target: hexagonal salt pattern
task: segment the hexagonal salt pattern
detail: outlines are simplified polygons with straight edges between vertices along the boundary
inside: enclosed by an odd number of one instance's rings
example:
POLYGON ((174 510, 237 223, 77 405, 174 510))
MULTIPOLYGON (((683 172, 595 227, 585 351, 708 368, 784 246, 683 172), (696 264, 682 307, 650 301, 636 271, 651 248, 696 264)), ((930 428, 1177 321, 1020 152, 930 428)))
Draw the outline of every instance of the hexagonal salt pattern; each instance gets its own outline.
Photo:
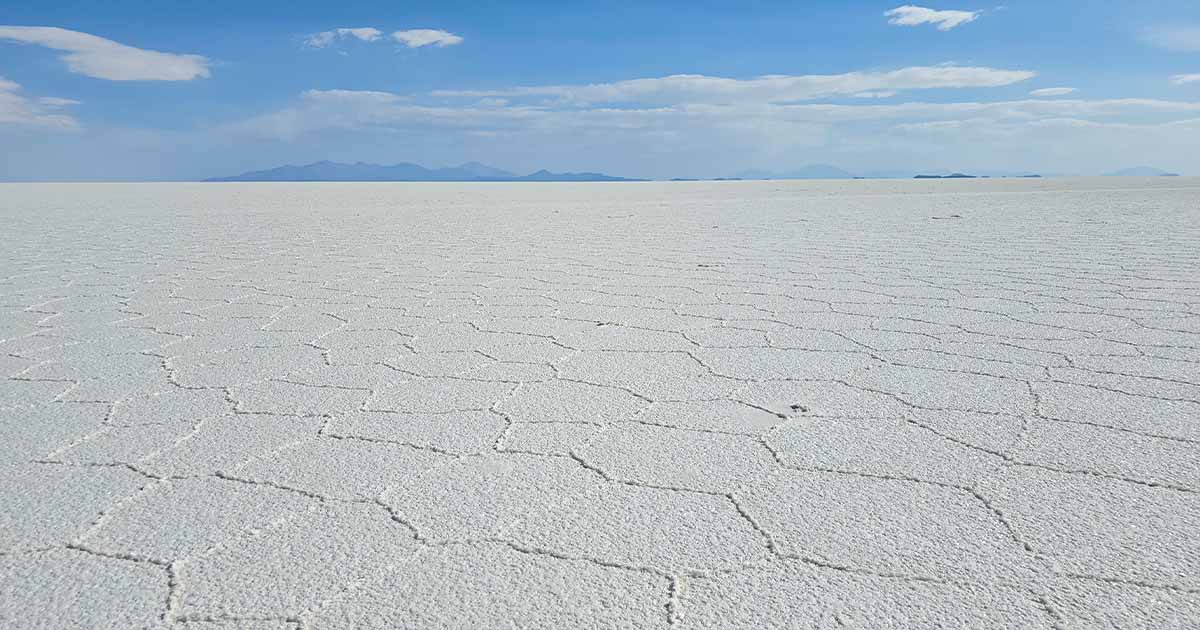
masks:
POLYGON ((1192 629, 1200 617, 1200 229, 1197 179, 1027 180, 499 185, 0 185, 0 626, 7 628, 339 629, 344 628, 937 628, 1192 629))

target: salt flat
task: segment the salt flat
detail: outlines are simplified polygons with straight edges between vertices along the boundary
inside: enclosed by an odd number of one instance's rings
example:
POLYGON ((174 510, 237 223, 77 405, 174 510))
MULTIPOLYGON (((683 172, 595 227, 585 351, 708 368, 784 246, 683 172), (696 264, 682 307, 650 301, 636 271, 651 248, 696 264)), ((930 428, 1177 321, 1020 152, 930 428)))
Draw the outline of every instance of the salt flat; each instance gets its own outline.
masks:
POLYGON ((1200 620, 1200 178, 1039 180, 534 184, 190 184, 0 186, 0 617, 4 628, 1005 628, 1196 628, 1200 620))

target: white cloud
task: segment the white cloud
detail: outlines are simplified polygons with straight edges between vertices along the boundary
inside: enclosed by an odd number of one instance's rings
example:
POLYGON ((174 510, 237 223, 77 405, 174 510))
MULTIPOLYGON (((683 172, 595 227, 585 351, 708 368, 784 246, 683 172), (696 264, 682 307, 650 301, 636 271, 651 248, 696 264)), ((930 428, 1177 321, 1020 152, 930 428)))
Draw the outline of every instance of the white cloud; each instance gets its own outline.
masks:
POLYGON ((253 136, 292 139, 305 134, 330 129, 404 131, 408 133, 432 133, 436 130, 495 131, 534 133, 588 129, 615 132, 658 133, 669 130, 702 135, 706 130, 774 127, 811 129, 819 127, 886 127, 899 124, 944 126, 974 120, 986 120, 1016 125, 1051 119, 1081 119, 1107 124, 1121 122, 1152 124, 1184 117, 1200 117, 1200 103, 1143 99, 1082 100, 1076 99, 1034 99, 992 102, 862 104, 805 103, 801 104, 743 103, 728 104, 698 103, 627 108, 526 105, 515 105, 499 100, 484 100, 461 104, 427 104, 425 96, 406 96, 385 92, 342 90, 311 90, 303 93, 295 106, 236 124, 236 130, 253 136))
POLYGON ((980 11, 944 10, 938 10, 912 5, 904 5, 885 12, 884 15, 890 18, 889 23, 894 25, 915 26, 926 24, 933 24, 941 31, 948 31, 958 26, 975 20, 980 15, 980 11))
POLYGON ((38 100, 39 104, 48 107, 62 107, 80 104, 80 101, 65 98, 55 97, 40 97, 38 100))
POLYGON ((832 163, 857 173, 935 170, 1096 173, 1145 162, 1177 172, 1200 173, 1200 103, 1186 100, 1035 98, 988 102, 860 101, 770 103, 756 102, 578 106, 573 103, 531 103, 520 100, 448 99, 425 93, 403 94, 377 91, 315 90, 299 93, 288 106, 230 124, 165 135, 155 142, 131 141, 132 129, 103 136, 103 128, 68 134, 46 134, 19 158, 0 152, 0 177, 43 177, 47 173, 72 173, 74 177, 144 176, 163 172, 177 178, 225 174, 280 164, 322 160, 441 164, 477 160, 513 170, 588 170, 643 177, 701 177, 731 175, 745 168, 785 169, 812 163, 832 163), (88 160, 78 158, 91 142, 88 160))
MULTIPOLYGON (((461 37, 443 30, 429 29, 412 29, 392 32, 391 36, 393 40, 410 48, 417 48, 427 46, 443 47, 460 44, 465 40, 461 37)), ((314 48, 327 48, 339 40, 351 37, 367 42, 373 42, 381 39, 383 32, 373 27, 359 27, 357 28, 339 28, 310 35, 303 41, 306 46, 314 48)))
POLYGON ((79 103, 75 100, 53 97, 44 97, 33 99, 20 94, 21 86, 0 76, 0 125, 56 128, 63 129, 73 129, 79 127, 78 123, 72 116, 62 113, 60 109, 79 103))
POLYGON ((61 57, 71 71, 95 78, 117 81, 148 80, 181 81, 210 76, 209 60, 203 56, 191 54, 177 54, 141 49, 86 33, 53 27, 0 26, 0 39, 42 46, 68 53, 61 57))
POLYGON ((1069 95, 1076 92, 1078 89, 1071 87, 1052 87, 1032 90, 1029 94, 1036 97, 1049 97, 1069 95))
POLYGON ((381 38, 382 32, 374 27, 355 27, 353 28, 339 28, 310 35, 303 41, 306 46, 317 48, 324 48, 329 46, 339 39, 351 37, 367 42, 375 41, 381 38))
POLYGON ((443 30, 433 29, 412 29, 396 31, 392 35, 394 40, 405 45, 410 48, 417 48, 432 45, 438 47, 443 47, 460 44, 465 40, 461 37, 443 30))
POLYGON ((1142 32, 1143 41, 1164 49, 1185 52, 1200 52, 1200 25, 1175 25, 1155 27, 1147 29, 1142 32))
POLYGON ((665 104, 688 103, 775 103, 841 96, 891 96, 900 90, 1005 86, 1032 78, 1036 74, 1030 71, 997 69, 982 67, 936 66, 905 68, 889 72, 856 72, 834 75, 771 75, 748 79, 737 79, 699 75, 675 75, 657 78, 635 79, 602 84, 517 87, 497 90, 437 91, 434 96, 479 98, 486 97, 543 97, 574 104, 605 103, 648 103, 665 104))
POLYGON ((1200 74, 1177 74, 1169 78, 1171 82, 1176 85, 1182 85, 1196 82, 1200 82, 1200 74))
POLYGON ((230 146, 290 147, 287 157, 306 146, 315 160, 332 155, 344 160, 405 161, 421 156, 429 162, 477 159, 510 165, 605 171, 636 176, 727 175, 746 165, 829 163, 860 171, 894 168, 970 170, 987 168, 1060 172, 1099 172, 1113 169, 1111 147, 1131 143, 1139 149, 1121 155, 1134 162, 1152 161, 1171 168, 1200 170, 1200 162, 1186 150, 1200 141, 1200 113, 1200 102, 1141 99, 1026 99, 994 102, 696 103, 580 106, 574 103, 506 103, 500 100, 449 100, 431 95, 343 90, 314 90, 302 93, 292 106, 226 127, 214 137, 230 138, 230 146), (397 143, 366 142, 379 136, 403 139, 397 143), (378 148, 385 146, 404 146, 404 150, 378 148))

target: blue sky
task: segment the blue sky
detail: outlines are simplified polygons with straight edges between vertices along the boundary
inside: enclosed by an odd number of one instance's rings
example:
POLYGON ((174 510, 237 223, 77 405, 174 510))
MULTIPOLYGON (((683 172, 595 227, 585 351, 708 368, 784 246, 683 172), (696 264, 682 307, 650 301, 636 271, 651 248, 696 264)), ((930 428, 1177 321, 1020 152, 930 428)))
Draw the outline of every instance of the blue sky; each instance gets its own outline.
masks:
POLYGON ((1086 174, 1143 164, 1200 175, 1200 5, 1195 0, 977 3, 819 2, 644 2, 640 3, 320 2, 297 0, 288 3, 196 2, 9 2, 0 18, 0 179, 190 179, 323 159, 441 166, 476 160, 512 170, 592 170, 642 177, 722 176, 748 169, 788 170, 812 163, 831 163, 855 172, 963 170, 1086 174))

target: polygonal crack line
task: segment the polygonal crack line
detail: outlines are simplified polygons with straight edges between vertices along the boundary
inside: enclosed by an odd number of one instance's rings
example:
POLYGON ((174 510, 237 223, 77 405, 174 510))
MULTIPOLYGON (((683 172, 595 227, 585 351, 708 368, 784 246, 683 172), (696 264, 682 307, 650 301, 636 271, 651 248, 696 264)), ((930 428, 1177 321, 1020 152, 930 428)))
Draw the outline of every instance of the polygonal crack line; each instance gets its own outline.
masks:
POLYGON ((1142 393, 1128 391, 1111 387, 1098 385, 1093 383, 1086 383, 1069 381, 1056 378, 1049 378, 1045 381, 1039 381, 1071 386, 1082 387, 1139 398, 1143 398, 1168 402, 1174 402, 1193 403, 1200 404, 1200 399, 1170 397, 1150 395, 1142 393))
POLYGON ((957 486, 957 488, 970 494, 980 503, 998 520, 1013 539, 1016 542, 1033 558, 1042 563, 1046 563, 1046 556, 1034 548, 1032 544, 1024 540, 1018 535, 1017 530, 1014 524, 1010 522, 1003 512, 981 493, 973 487, 965 486, 957 486))
MULTIPOLYGON (((1025 384, 1028 388, 1033 388, 1029 380, 1017 377, 976 371, 974 370, 940 367, 921 366, 888 359, 881 357, 874 357, 889 366, 911 370, 956 374, 989 378, 1025 384)), ((899 395, 891 394, 898 400, 902 400, 899 395)), ((869 391, 875 391, 865 387, 859 388, 869 391)), ((1046 366, 1037 366, 1043 368, 1046 366)), ((887 393, 880 391, 879 393, 887 393)))
POLYGON ((1190 494, 1200 494, 1200 489, 1180 485, 1168 482, 1143 480, 1086 469, 1073 469, 1013 459, 1006 463, 1011 466, 1035 468, 1065 474, 1086 476, 1122 482, 1140 486, 1161 489, 1190 494))
MULTIPOLYGON (((305 627, 329 604, 354 592, 366 584, 381 577, 380 575, 373 575, 368 573, 341 585, 336 592, 302 610, 297 615, 286 617, 285 620, 292 620, 300 626, 305 627)), ((420 533, 414 525, 401 517, 392 507, 377 497, 370 501, 355 501, 359 503, 377 505, 387 512, 389 519, 400 525, 410 532, 415 542, 426 547, 436 547, 445 545, 430 542, 423 538, 420 533)), ((396 564, 389 564, 384 569, 385 573, 395 570, 396 564)), ((407 562, 412 558, 411 554, 403 560, 407 562)))
POLYGON ((588 462, 572 448, 566 457, 574 461, 586 470, 594 473, 606 482, 638 488, 697 494, 726 498, 730 497, 729 493, 680 487, 633 481, 613 477, 609 475, 601 468, 588 462))
POLYGON ((1050 621, 1050 626, 1052 630, 1066 630, 1068 626, 1066 621, 1061 612, 1051 603, 1048 590, 1039 585, 1034 584, 1023 590, 1029 594, 1032 600, 1046 615, 1050 621))
POLYGON ((1115 584, 1193 595, 1200 594, 1200 588, 1194 587, 1186 587, 1169 584, 1132 579, 1087 574, 1075 572, 1055 572, 1060 576, 1071 579, 1096 581, 1115 584))
MULTIPOLYGON (((515 423, 508 414, 500 411, 496 408, 503 400, 495 402, 488 411, 498 416, 504 421, 505 425, 492 444, 492 451, 501 452, 505 450, 503 446, 508 439, 509 433, 515 423)), ((509 397, 515 394, 518 389, 522 386, 519 383, 515 389, 511 392, 509 397)))
POLYGON ((1040 411, 1033 416, 1044 421, 1059 423, 1093 427, 1122 432, 1141 437, 1172 441, 1192 445, 1200 445, 1200 439, 1187 438, 1136 430, 1118 426, 1083 420, 1058 418, 1044 415, 1040 411))
POLYGON ((498 334, 519 335, 539 339, 543 339, 551 341, 557 341, 553 335, 546 335, 533 333, 513 331, 502 331, 488 330, 481 327, 471 320, 463 322, 477 332, 488 334, 498 334))
POLYGON ((302 372, 297 372, 281 377, 266 378, 265 382, 273 382, 284 383, 302 387, 317 389, 329 389, 345 391, 363 391, 369 394, 375 393, 371 388, 330 384, 318 384, 302 382, 298 380, 291 380, 296 376, 304 373, 302 372))
POLYGON ((1030 544, 1019 537, 1015 528, 1008 520, 1006 516, 976 489, 970 486, 923 479, 907 476, 878 474, 852 470, 822 467, 802 467, 785 464, 780 464, 786 469, 804 472, 817 472, 873 479, 923 484, 954 490, 968 494, 999 522, 1015 543, 1019 546, 1035 560, 1039 562, 1045 562, 1045 556, 1030 544))
POLYGON ((76 447, 86 443, 91 440, 107 433, 114 427, 101 424, 101 428, 95 430, 85 434, 52 451, 39 459, 31 460, 37 463, 67 463, 57 459, 65 453, 76 447))
POLYGON ((157 354, 152 351, 145 351, 138 352, 139 355, 158 359, 158 367, 161 367, 166 373, 168 382, 172 381, 171 376, 172 370, 168 365, 168 358, 165 356, 157 354))
MULTIPOLYGON (((493 401, 486 411, 502 418, 507 423, 503 433, 507 433, 509 427, 511 427, 513 421, 509 415, 497 409, 501 404, 512 399, 524 387, 524 383, 518 382, 506 392, 506 393, 497 400, 493 401)), ((499 437, 493 446, 499 443, 499 437)))
POLYGON ((168 581, 168 595, 165 610, 163 616, 164 621, 169 621, 175 617, 175 611, 178 610, 182 596, 182 585, 180 581, 179 570, 179 562, 172 562, 166 566, 168 581))
POLYGON ((671 576, 669 580, 666 606, 667 622, 668 627, 675 627, 681 619, 680 608, 681 603, 680 598, 682 586, 682 578, 678 576, 671 576))
POLYGON ((14 557, 31 555, 35 555, 56 550, 63 548, 62 546, 56 544, 43 546, 0 549, 0 558, 5 557, 14 557))
MULTIPOLYGON (((695 433, 730 436, 750 438, 759 438, 764 434, 759 432, 749 432, 729 431, 714 429, 709 429, 681 426, 645 420, 640 418, 645 413, 638 413, 629 418, 615 421, 611 424, 638 424, 651 427, 664 428, 695 433)), ((767 431, 771 431, 785 423, 789 418, 783 415, 770 412, 774 415, 783 419, 782 422, 772 425, 767 431)), ((608 426, 607 424, 587 422, 575 422, 571 424, 589 424, 597 426, 608 426)))
POLYGON ((132 554, 109 552, 92 549, 78 542, 65 544, 65 548, 107 559, 153 565, 162 569, 166 575, 167 585, 167 597, 163 604, 163 610, 160 616, 161 620, 168 623, 172 620, 172 615, 175 605, 177 585, 177 578, 174 564, 151 558, 132 554))
POLYGON ((82 380, 88 380, 86 374, 83 379, 50 377, 34 377, 24 376, 24 374, 42 365, 60 363, 60 361, 53 359, 47 359, 31 365, 27 366, 23 369, 7 377, 6 380, 30 383, 42 382, 51 383, 68 383, 76 385, 82 380))
MULTIPOLYGON (((874 359, 887 362, 877 354, 886 351, 874 347, 851 337, 839 330, 809 329, 801 327, 797 327, 798 330, 815 330, 821 332, 826 332, 864 349, 863 351, 856 351, 856 352, 865 354, 874 359)), ((934 336, 921 333, 907 333, 910 334, 920 334, 923 336, 933 337, 936 341, 941 341, 934 336)), ((780 347, 774 345, 774 341, 770 336, 771 333, 766 333, 770 342, 773 347, 780 347)), ((914 350, 918 350, 923 348, 910 348, 914 350)))
POLYGON ((780 558, 784 557, 770 532, 763 527, 753 517, 738 501, 734 492, 724 494, 724 496, 734 508, 738 515, 762 538, 769 553, 776 557, 780 558))
MULTIPOLYGON (((170 486, 171 482, 167 480, 152 477, 149 481, 134 491, 120 498, 99 513, 96 519, 76 538, 73 544, 82 545, 110 520, 113 514, 126 505, 132 503, 140 497, 153 491, 162 486, 170 486)), ((147 558, 142 558, 146 561, 153 561, 147 558)))
POLYGON ((265 486, 301 495, 321 502, 342 503, 369 503, 372 501, 365 499, 347 499, 339 497, 331 497, 307 490, 286 485, 267 480, 243 478, 223 471, 216 471, 209 476, 228 481, 249 485, 265 486))
MULTIPOLYGON (((896 315, 890 316, 873 316, 871 325, 873 329, 880 330, 885 329, 876 328, 878 320, 897 320, 935 326, 945 326, 961 333, 976 334, 984 336, 999 337, 1002 335, 992 335, 984 333, 977 333, 968 329, 964 325, 948 322, 942 322, 922 319, 913 317, 896 315)), ((855 313, 845 313, 834 309, 834 313, 856 315, 855 313)), ((896 332, 912 332, 910 331, 893 331, 896 332)), ((914 334, 924 334, 918 332, 914 334)))
MULTIPOLYGON (((1142 486, 1167 489, 1187 493, 1200 493, 1198 489, 1167 482, 1145 480, 1085 469, 1075 469, 1027 461, 1000 451, 984 448, 945 434, 936 429, 908 416, 902 416, 902 420, 927 431, 954 444, 1001 459, 1005 465, 1036 468, 1065 474, 1082 475, 1119 481, 1142 486)), ((1060 421, 1055 419, 1037 416, 1038 420, 1071 423, 1071 421, 1060 421)), ((1143 437, 1155 437, 1143 433, 1129 431, 1143 437)), ((1013 441, 1014 446, 1021 438, 1020 434, 1013 441)), ((1184 439, 1177 439, 1189 443, 1200 443, 1184 439)), ((1089 423, 1081 423, 1090 426, 1102 426, 1089 423)))
MULTIPOLYGON (((161 448, 149 452, 138 460, 140 462, 152 462, 162 454, 178 447, 200 433, 203 428, 215 419, 226 417, 230 414, 212 416, 200 419, 194 423, 189 431, 171 442, 170 444, 161 448)), ((237 414, 236 408, 231 414, 237 414)))
POLYGON ((548 361, 527 361, 505 360, 501 359, 482 350, 474 350, 475 353, 491 361, 501 364, 529 365, 544 366, 548 367, 553 373, 553 365, 548 361))
POLYGON ((632 481, 611 477, 603 469, 588 462, 572 449, 566 457, 578 463, 581 467, 594 473, 606 482, 619 484, 637 488, 705 495, 724 499, 732 505, 735 511, 763 540, 764 546, 770 553, 776 553, 776 546, 772 538, 766 530, 760 526, 738 502, 733 492, 721 492, 679 487, 632 481))
MULTIPOLYGON (((927 338, 940 343, 944 341, 941 336, 932 333, 910 330, 903 330, 890 328, 880 325, 877 320, 882 319, 877 317, 872 317, 872 321, 865 327, 846 328, 845 330, 853 331, 860 330, 888 333, 899 333, 927 338)), ((826 331, 837 334, 838 331, 831 330, 826 331)), ((861 345, 867 345, 852 339, 861 345)), ((878 349, 872 348, 874 350, 879 351, 878 349)), ((924 349, 922 348, 913 348, 916 349, 924 349)))
MULTIPOLYGON (((1064 352, 1041 349, 1029 348, 1008 342, 1004 341, 991 342, 987 344, 980 342, 963 341, 963 345, 989 345, 1000 346, 1008 348, 1014 348, 1021 351, 1031 351, 1050 355, 1058 358, 1062 360, 1070 367, 1072 363, 1071 355, 1064 352)), ((1033 367, 1061 367, 1059 366, 1050 366, 1043 364, 1020 361, 1005 361, 998 359, 983 357, 967 354, 959 354, 959 356, 978 359, 983 359, 1033 367)), ((937 349, 930 349, 930 351, 937 352, 945 352, 937 349)))
POLYGON ((689 350, 690 351, 671 351, 674 353, 682 354, 686 356, 694 362, 711 377, 714 378, 745 384, 751 382, 751 379, 742 378, 719 373, 689 350))
POLYGON ((428 444, 419 444, 407 441, 351 435, 347 435, 331 432, 326 428, 333 417, 329 417, 319 430, 316 437, 326 439, 356 441, 406 447, 418 450, 426 451, 455 458, 460 458, 466 455, 477 455, 482 453, 465 453, 448 450, 428 444))
MULTIPOLYGON (((62 392, 56 395, 50 402, 90 402, 88 401, 64 401, 63 399, 80 386, 80 381, 59 381, 65 383, 70 383, 70 386, 62 392)), ((108 402, 106 401, 93 401, 96 402, 108 402)), ((10 379, 14 381, 19 379, 10 379)))
POLYGON ((916 574, 879 571, 835 563, 826 559, 786 552, 780 552, 778 558, 784 560, 797 561, 820 569, 855 575, 901 581, 974 588, 986 588, 990 586, 998 586, 1027 593, 1036 598, 1037 594, 1033 592, 1027 583, 1002 579, 998 580, 979 581, 940 577, 936 576, 916 574))
POLYGON ((556 379, 563 379, 561 368, 562 365, 569 365, 571 361, 580 356, 584 351, 580 349, 567 345, 563 342, 555 341, 553 345, 566 349, 567 353, 563 355, 546 362, 551 372, 552 377, 556 379))
MULTIPOLYGON (((1092 339, 1101 338, 1104 334, 1121 330, 1123 327, 1101 330, 1088 330, 1073 328, 1068 326, 1057 324, 1027 321, 1008 313, 1000 313, 999 315, 1005 319, 1020 324, 1043 327, 1066 331, 1083 335, 1085 339, 1092 339)), ((1108 317, 1125 320, 1137 327, 1142 327, 1141 324, 1131 317, 1123 315, 1114 314, 1110 312, 1102 314, 1108 317)), ((1043 311, 1047 313, 1073 313, 1076 311, 1043 311)), ((1087 311, 1082 314, 1092 314, 1087 311)))
POLYGON ((236 400, 232 398, 230 388, 234 387, 252 384, 266 379, 253 379, 228 385, 208 386, 210 385, 185 385, 177 381, 177 369, 166 367, 171 358, 165 358, 164 365, 168 371, 167 382, 175 388, 190 391, 198 391, 215 390, 222 391, 227 402, 233 405, 237 404, 236 400))
MULTIPOLYGON (((418 539, 423 544, 430 547, 443 547, 455 545, 470 546, 474 543, 500 544, 518 553, 557 560, 584 562, 600 567, 647 575, 663 580, 665 594, 664 611, 667 618, 668 626, 673 626, 677 620, 677 611, 680 574, 665 571, 647 566, 625 564, 602 559, 563 553, 558 551, 540 548, 501 538, 486 537, 482 538, 432 543, 418 539)), ((696 577, 710 577, 724 573, 742 570, 755 567, 748 565, 712 572, 698 572, 685 570, 681 574, 696 577)))
POLYGON ((252 622, 282 622, 300 628, 304 628, 304 620, 298 616, 251 616, 220 614, 196 614, 176 615, 165 621, 187 625, 192 623, 252 622))
POLYGON ((560 376, 556 375, 553 380, 562 381, 621 391, 647 403, 653 403, 656 401, 647 396, 622 386, 616 385, 598 383, 586 380, 560 376))
MULTIPOLYGON (((400 374, 413 378, 426 379, 452 378, 470 370, 466 369, 450 374, 446 374, 432 375, 428 373, 422 373, 406 369, 392 364, 385 360, 373 362, 376 364, 400 374)), ((425 355, 440 354, 440 352, 433 352, 419 353, 413 352, 418 356, 425 355)), ((402 382, 408 382, 407 380, 402 382)))
MULTIPOLYGON (((836 378, 834 379, 821 379, 865 392, 886 396, 909 408, 923 411, 975 413, 986 415, 1011 417, 1019 419, 1023 416, 993 411, 953 407, 933 407, 921 405, 912 402, 893 392, 873 388, 859 384, 850 383, 843 379, 836 378)), ((769 379, 789 381, 806 379, 769 379)), ((1009 379, 1025 383, 1029 382, 1022 379, 1009 379)), ((1037 416, 1036 411, 1033 415, 1037 416)))
POLYGON ((1159 376, 1098 369, 1085 367, 1080 367, 1076 366, 1074 369, 1094 374, 1112 375, 1163 382, 1167 383, 1194 386, 1199 386, 1195 382, 1179 379, 1159 376))
MULTIPOLYGON (((1200 362, 1196 360, 1183 358, 1171 355, 1164 357, 1154 353, 1160 351, 1181 349, 1193 351, 1200 349, 1200 345, 1181 345, 1157 343, 1141 343, 1112 339, 1104 339, 1106 342, 1127 346, 1138 354, 1128 355, 1099 353, 1081 354, 1082 356, 1099 357, 1124 357, 1135 356, 1145 358, 1166 358, 1172 361, 1194 364, 1200 362)), ((1165 332, 1186 332, 1194 335, 1196 331, 1164 331, 1165 332)), ((1145 326, 1144 328, 1163 331, 1164 330, 1145 326)), ((1200 316, 1200 311, 1189 316, 1200 316)))
MULTIPOLYGON (((966 369, 926 366, 907 363, 901 360, 889 359, 884 356, 871 356, 893 367, 970 375, 1016 381, 1029 384, 1028 380, 1014 376, 966 369)), ((1027 367, 1041 370, 1044 375, 1052 366, 1029 364, 1013 361, 1005 361, 996 359, 976 357, 942 350, 930 349, 920 349, 922 351, 981 362, 988 362, 1027 367)))
MULTIPOLYGON (((1057 418, 1045 415, 1042 409, 1041 396, 1030 381, 1029 386, 1030 392, 1034 400, 1034 411, 1033 416, 1041 420, 1070 424, 1089 426, 1123 432, 1144 437, 1174 441, 1192 445, 1200 445, 1200 440, 1140 431, 1088 421, 1057 418)), ((1159 399, 1154 397, 1135 394, 1123 394, 1129 396, 1159 399)), ((1085 386, 1077 383, 1068 383, 1061 381, 1048 381, 1063 384, 1085 386)))
POLYGON ((499 537, 473 537, 451 541, 427 543, 430 547, 442 547, 452 545, 468 545, 480 543, 500 544, 520 553, 568 561, 581 561, 602 567, 622 570, 645 574, 668 580, 678 576, 703 577, 711 577, 759 567, 763 565, 763 561, 752 561, 720 569, 702 570, 683 568, 669 571, 646 565, 629 564, 588 556, 565 553, 560 551, 538 547, 499 537))

